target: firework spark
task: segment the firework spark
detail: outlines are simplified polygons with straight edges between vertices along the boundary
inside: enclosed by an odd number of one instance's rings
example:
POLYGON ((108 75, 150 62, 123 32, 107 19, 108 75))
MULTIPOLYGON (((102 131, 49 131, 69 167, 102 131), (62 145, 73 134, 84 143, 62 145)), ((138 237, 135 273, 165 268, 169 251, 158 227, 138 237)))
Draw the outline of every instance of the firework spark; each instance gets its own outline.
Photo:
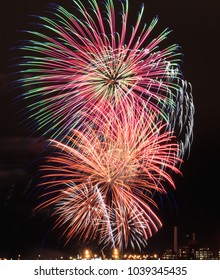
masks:
POLYGON ((41 168, 45 175, 45 181, 41 186, 45 191, 45 195, 50 198, 40 204, 39 208, 50 207, 55 207, 54 214, 57 218, 56 226, 65 226, 64 234, 68 241, 73 237, 78 236, 85 241, 98 239, 101 244, 122 248, 126 247, 130 244, 134 247, 139 247, 145 244, 147 239, 161 227, 161 222, 152 209, 157 206, 153 200, 154 192, 166 193, 164 186, 165 181, 175 188, 170 172, 180 173, 177 165, 182 161, 179 157, 179 146, 171 132, 165 130, 165 126, 158 121, 155 113, 149 112, 146 117, 146 110, 137 111, 135 107, 130 107, 128 111, 122 109, 120 114, 116 114, 113 106, 109 105, 108 114, 99 112, 99 116, 92 125, 90 120, 84 123, 87 128, 83 131, 73 130, 72 137, 68 136, 66 140, 67 144, 62 143, 55 140, 50 140, 56 151, 54 155, 48 157, 48 162, 41 168))
POLYGON ((123 103, 125 107, 134 101, 141 107, 147 104, 147 108, 156 112, 170 125, 169 130, 175 130, 177 134, 185 134, 180 143, 182 155, 191 144, 194 109, 189 85, 183 79, 179 66, 180 56, 177 45, 172 45, 159 51, 159 44, 166 38, 170 31, 166 29, 152 40, 148 39, 159 19, 154 18, 149 26, 145 25, 141 27, 144 10, 143 5, 132 30, 128 28, 129 16, 129 7, 128 0, 121 1, 122 10, 120 20, 116 15, 113 0, 107 0, 103 6, 104 12, 99 6, 96 0, 87 1, 89 6, 88 10, 79 0, 73 2, 77 6, 80 17, 70 13, 59 5, 52 5, 50 17, 41 16, 35 30, 27 32, 31 38, 21 49, 26 52, 20 64, 20 72, 27 77, 19 79, 19 84, 22 83, 25 92, 22 96, 26 99, 32 99, 33 103, 29 106, 30 118, 35 119, 39 130, 55 139, 59 136, 63 137, 73 129, 80 129, 81 124, 84 123, 85 111, 96 115, 95 108, 99 107, 101 111, 105 111, 105 103, 111 101, 117 109, 118 102, 123 103))

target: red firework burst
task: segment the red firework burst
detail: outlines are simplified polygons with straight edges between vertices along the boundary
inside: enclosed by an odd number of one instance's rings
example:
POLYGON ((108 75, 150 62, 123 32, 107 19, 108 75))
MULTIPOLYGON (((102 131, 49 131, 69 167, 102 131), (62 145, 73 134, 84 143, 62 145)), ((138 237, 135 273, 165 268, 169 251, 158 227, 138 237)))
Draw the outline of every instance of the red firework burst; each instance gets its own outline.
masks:
POLYGON ((181 161, 179 157, 179 146, 171 132, 165 130, 165 125, 161 125, 161 121, 157 121, 156 114, 149 111, 146 117, 146 110, 137 111, 135 107, 129 107, 126 111, 122 109, 119 115, 115 113, 114 107, 109 104, 107 115, 99 112, 100 118, 96 118, 92 126, 90 121, 84 123, 85 127, 84 131, 72 130, 72 136, 66 137, 67 145, 51 139, 51 144, 57 149, 56 153, 48 158, 48 163, 42 167, 42 171, 46 172, 45 178, 48 179, 41 186, 45 187, 45 195, 53 195, 47 201, 42 203, 39 207, 55 206, 54 214, 57 218, 57 226, 65 225, 64 234, 68 241, 71 237, 78 236, 84 241, 99 238, 99 242, 105 245, 117 246, 121 248, 126 247, 130 244, 134 247, 144 245, 147 239, 161 226, 161 222, 154 212, 151 206, 156 206, 153 197, 154 192, 166 193, 163 182, 167 181, 174 187, 174 183, 169 173, 171 171, 179 173, 177 166, 181 161))

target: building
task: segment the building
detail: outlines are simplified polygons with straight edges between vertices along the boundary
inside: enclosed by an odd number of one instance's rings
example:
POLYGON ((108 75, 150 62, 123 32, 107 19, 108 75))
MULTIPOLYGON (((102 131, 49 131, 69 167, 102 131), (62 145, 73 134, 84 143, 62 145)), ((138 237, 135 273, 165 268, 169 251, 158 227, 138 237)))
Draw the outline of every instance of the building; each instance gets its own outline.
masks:
POLYGON ((190 258, 190 247, 188 246, 182 246, 178 248, 178 252, 177 255, 178 259, 187 260, 191 259, 190 258))
POLYGON ((199 249, 195 251, 195 258, 198 260, 208 260, 215 259, 214 256, 214 254, 212 250, 209 249, 211 248, 199 248, 199 249))
POLYGON ((177 259, 177 255, 172 249, 168 249, 163 253, 161 255, 161 259, 164 260, 173 260, 177 259))

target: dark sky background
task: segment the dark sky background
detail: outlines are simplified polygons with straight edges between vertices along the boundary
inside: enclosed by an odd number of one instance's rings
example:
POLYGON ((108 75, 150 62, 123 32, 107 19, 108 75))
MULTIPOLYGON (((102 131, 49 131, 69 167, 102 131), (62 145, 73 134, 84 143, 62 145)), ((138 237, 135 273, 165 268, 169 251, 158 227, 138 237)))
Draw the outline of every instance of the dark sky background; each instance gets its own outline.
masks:
MULTIPOLYGON (((195 117, 194 138, 190 158, 184 163, 182 168, 183 176, 176 179, 177 190, 164 198, 159 215, 164 224, 164 228, 150 240, 148 250, 159 250, 172 247, 173 226, 178 224, 179 238, 179 244, 185 244, 187 235, 194 231, 201 245, 211 246, 220 248, 220 219, 219 148, 220 141, 219 132, 219 83, 220 79, 219 66, 219 36, 220 32, 219 11, 220 5, 218 0, 203 1, 193 0, 178 1, 174 0, 130 0, 130 7, 135 19, 141 3, 145 2, 145 14, 146 22, 150 22, 154 15, 159 15, 159 23, 156 32, 168 27, 174 31, 167 39, 166 44, 178 43, 181 47, 184 54, 182 70, 186 79, 192 83, 194 102, 196 112, 195 117)), ((1 5, 0 14, 0 257, 4 255, 11 256, 19 253, 34 254, 46 250, 65 252, 75 251, 77 247, 73 242, 64 248, 64 241, 60 239, 58 231, 52 231, 52 221, 47 213, 33 214, 36 196, 36 190, 32 189, 33 184, 35 162, 39 156, 42 144, 39 140, 31 138, 24 125, 20 123, 21 117, 18 112, 21 105, 13 102, 17 92, 9 90, 9 68, 14 53, 8 50, 15 45, 20 36, 17 30, 28 29, 29 14, 41 14, 47 6, 47 0, 30 1, 26 0, 7 0, 1 5)), ((71 0, 61 1, 68 10, 71 0)))

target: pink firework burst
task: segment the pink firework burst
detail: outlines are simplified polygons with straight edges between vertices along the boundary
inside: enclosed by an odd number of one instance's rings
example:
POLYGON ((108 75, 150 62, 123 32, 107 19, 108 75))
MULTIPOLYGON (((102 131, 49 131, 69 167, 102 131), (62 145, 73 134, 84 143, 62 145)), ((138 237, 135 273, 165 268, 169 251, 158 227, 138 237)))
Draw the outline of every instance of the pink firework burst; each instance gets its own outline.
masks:
POLYGON ((18 81, 23 83, 25 91, 23 95, 25 99, 31 98, 34 102, 29 107, 31 118, 37 120, 38 129, 53 138, 67 134, 74 128, 79 129, 84 120, 85 113, 97 114, 95 107, 99 107, 101 111, 105 111, 105 102, 111 102, 117 107, 119 102, 124 104, 135 102, 141 107, 145 104, 149 110, 157 112, 169 125, 171 130, 176 130, 179 135, 184 126, 184 140, 180 141, 182 153, 190 146, 192 134, 193 115, 194 111, 191 94, 187 92, 187 83, 183 80, 179 65, 178 45, 172 45, 159 51, 159 46, 169 33, 167 29, 150 41, 149 36, 157 23, 158 19, 154 18, 149 26, 141 25, 144 9, 143 5, 132 29, 128 27, 129 11, 129 0, 121 1, 122 10, 120 20, 116 15, 113 0, 107 0, 103 6, 104 13, 101 9, 96 0, 88 1, 88 9, 78 0, 73 2, 78 7, 79 17, 70 13, 61 6, 52 5, 51 10, 53 18, 40 16, 41 27, 33 31, 28 31, 32 39, 21 48, 27 53, 20 64, 21 72, 27 76, 18 81))

